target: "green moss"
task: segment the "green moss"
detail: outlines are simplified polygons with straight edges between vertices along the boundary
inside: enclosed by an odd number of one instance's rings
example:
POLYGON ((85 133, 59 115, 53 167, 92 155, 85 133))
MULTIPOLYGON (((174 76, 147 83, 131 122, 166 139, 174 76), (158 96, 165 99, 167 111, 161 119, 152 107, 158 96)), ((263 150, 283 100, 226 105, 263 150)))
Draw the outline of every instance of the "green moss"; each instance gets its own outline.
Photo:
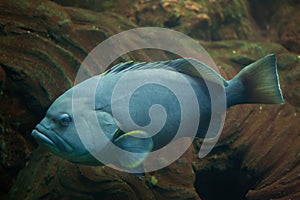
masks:
POLYGON ((70 22, 69 16, 61 9, 55 3, 48 1, 50 2, 42 2, 38 5, 36 9, 41 12, 43 13, 50 18, 51 17, 56 17, 60 20, 59 24, 62 25, 70 22))
POLYGON ((114 5, 113 1, 105 1, 101 3, 101 7, 103 11, 104 10, 112 8, 114 5))
POLYGON ((158 182, 158 181, 155 176, 151 176, 149 180, 149 182, 152 186, 156 186, 158 182))

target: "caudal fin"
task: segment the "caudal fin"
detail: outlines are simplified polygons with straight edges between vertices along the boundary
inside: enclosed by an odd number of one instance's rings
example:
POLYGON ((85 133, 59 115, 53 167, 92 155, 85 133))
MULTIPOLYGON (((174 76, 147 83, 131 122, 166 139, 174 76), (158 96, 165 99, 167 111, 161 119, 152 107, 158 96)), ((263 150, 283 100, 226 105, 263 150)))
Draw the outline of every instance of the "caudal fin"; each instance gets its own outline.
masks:
POLYGON ((274 54, 270 54, 247 66, 243 69, 230 81, 227 83, 229 84, 226 89, 228 105, 229 106, 237 104, 250 103, 276 104, 284 104, 284 102, 278 78, 276 63, 276 57, 274 54))

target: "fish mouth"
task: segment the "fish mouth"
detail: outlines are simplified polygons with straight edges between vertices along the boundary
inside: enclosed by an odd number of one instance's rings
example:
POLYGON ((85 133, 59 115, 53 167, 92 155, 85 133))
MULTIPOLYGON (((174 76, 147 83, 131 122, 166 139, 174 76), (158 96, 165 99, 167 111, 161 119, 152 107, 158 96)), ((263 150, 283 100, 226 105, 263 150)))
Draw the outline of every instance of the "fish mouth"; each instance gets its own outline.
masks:
POLYGON ((40 141, 49 145, 57 148, 56 144, 48 137, 42 133, 37 129, 34 129, 31 134, 33 137, 39 141, 40 141))
POLYGON ((59 150, 65 152, 72 152, 73 150, 72 146, 69 144, 61 137, 57 134, 48 129, 42 125, 40 124, 38 124, 32 132, 31 134, 37 141, 42 143, 50 147, 56 149, 54 150, 59 150))

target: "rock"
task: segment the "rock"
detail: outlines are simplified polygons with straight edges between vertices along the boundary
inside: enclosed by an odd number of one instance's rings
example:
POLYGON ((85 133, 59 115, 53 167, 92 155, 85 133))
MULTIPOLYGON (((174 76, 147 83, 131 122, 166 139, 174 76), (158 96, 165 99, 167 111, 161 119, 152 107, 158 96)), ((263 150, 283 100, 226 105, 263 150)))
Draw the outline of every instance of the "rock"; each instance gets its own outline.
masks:
POLYGON ((273 1, 269 0, 265 1, 253 0, 249 2, 250 6, 252 15, 256 22, 262 29, 265 36, 273 41, 279 42, 281 44, 286 48, 292 52, 300 53, 300 33, 298 12, 300 7, 300 2, 297 0, 288 0, 283 3, 282 1, 278 0, 273 1))
POLYGON ((34 155, 25 170, 20 173, 19 180, 22 180, 26 182, 17 182, 11 193, 10 198, 19 198, 38 199, 42 198, 51 199, 64 198, 71 199, 142 199, 153 199, 153 195, 151 198, 151 193, 138 177, 129 176, 128 174, 119 172, 105 167, 91 167, 76 165, 52 155, 40 148, 34 155), (143 190, 141 194, 145 195, 150 192, 150 196, 135 196, 134 198, 135 193, 130 184, 134 187, 138 187, 139 190, 143 190))
POLYGON ((206 0, 198 1, 160 0, 151 1, 143 0, 120 0, 112 2, 108 0, 88 1, 68 1, 54 0, 59 4, 90 9, 96 11, 102 11, 104 10, 117 13, 133 21, 140 26, 154 26, 170 28, 183 32, 195 38, 206 40, 222 40, 256 38, 256 31, 254 32, 252 28, 253 24, 250 15, 247 3, 245 0, 233 1, 220 1, 206 0))
POLYGON ((300 30, 299 26, 300 20, 297 14, 300 7, 300 3, 294 10, 291 14, 287 15, 287 18, 283 19, 279 27, 278 28, 279 34, 279 38, 282 44, 289 50, 298 54, 300 54, 300 30))
MULTIPOLYGON (((300 59, 296 56, 288 53, 286 49, 279 45, 270 43, 251 43, 243 41, 217 42, 204 44, 222 70, 224 76, 229 78, 234 76, 244 65, 244 61, 255 60, 269 53, 276 53, 280 67, 279 74, 281 86, 285 100, 285 105, 241 105, 230 108, 227 113, 226 118, 226 122, 220 140, 209 156, 201 160, 195 160, 194 165, 196 176, 195 186, 201 198, 206 199, 241 199, 246 197, 250 200, 259 199, 295 199, 299 198, 299 173, 300 169, 299 162, 299 134, 300 129, 299 124, 299 105, 294 100, 299 98, 295 94, 300 94, 298 73, 299 74, 300 59), (234 50, 229 52, 228 48, 234 50), (293 61, 293 66, 289 64, 293 61)), ((196 141, 196 150, 199 151, 200 141, 196 141)))
POLYGON ((5 89, 6 74, 6 73, 2 67, 0 69, 0 95, 4 94, 3 93, 4 87, 5 89))
POLYGON ((107 38, 106 34, 108 35, 120 31, 119 27, 116 23, 123 22, 124 29, 134 27, 114 15, 104 14, 93 15, 88 11, 79 13, 71 8, 65 9, 49 1, 37 1, 17 4, 11 1, 3 6, 2 19, 1 50, 1 66, 6 71, 9 84, 14 90, 16 94, 25 96, 27 105, 30 111, 36 113, 40 113, 60 94, 72 86, 77 71, 82 61, 90 50, 103 40, 107 38), (34 9, 34 24, 32 16, 22 16, 34 9), (10 19, 4 17, 8 15, 14 18, 12 24, 10 19), (84 37, 93 38, 85 41, 84 37))
MULTIPOLYGON (((0 65, 1 91, 0 95, 1 123, 1 174, 1 182, 6 184, 0 190, 1 195, 6 194, 12 185, 17 174, 24 166, 36 144, 30 135, 31 131, 45 113, 48 106, 61 94, 72 86, 78 69, 82 61, 93 48, 109 36, 135 27, 134 24, 113 13, 96 13, 92 11, 60 6, 50 1, 42 0, 35 1, 30 0, 22 2, 10 1, 0 1, 0 65)), ((133 54, 129 53, 119 58, 116 62, 127 60, 149 60, 153 57, 162 58, 165 53, 151 50, 140 50, 133 54)), ((102 66, 99 66, 99 73, 105 70, 102 66)))
MULTIPOLYGON (((94 13, 90 11, 70 8, 64 8, 50 1, 37 0, 39 1, 0 1, 0 97, 1 123, 1 141, 2 146, 1 163, 1 182, 6 183, 5 187, 1 187, 0 193, 7 193, 19 170, 25 165, 30 153, 36 144, 30 135, 31 131, 35 125, 43 116, 48 106, 62 93, 73 85, 74 79, 81 62, 86 56, 89 51, 110 35, 120 32, 125 29, 134 28, 133 24, 128 22, 115 14, 105 13, 94 13), (14 154, 19 151, 19 155, 14 154)), ((146 57, 146 53, 142 54, 146 57)), ((99 69, 103 71, 106 69, 99 69)))
POLYGON ((1 193, 5 191, 9 191, 12 186, 13 182, 17 175, 17 173, 20 169, 25 167, 25 162, 27 162, 33 149, 25 145, 28 143, 26 142, 24 137, 19 133, 18 129, 20 128, 18 123, 16 122, 13 124, 9 124, 8 120, 13 120, 11 119, 6 119, 4 116, 0 115, 0 146, 1 158, 0 173, 1 193))
POLYGON ((184 157, 170 166, 168 170, 163 170, 149 174, 142 178, 124 172, 120 172, 103 166, 97 167, 93 167, 73 164, 49 153, 43 149, 39 148, 34 154, 26 168, 19 173, 18 180, 8 196, 13 199, 25 198, 30 199, 38 199, 42 198, 49 199, 65 198, 70 199, 139 199, 147 200, 154 199, 183 199, 199 199, 199 198, 193 186, 194 182, 194 175, 191 164, 193 153, 191 148, 184 157), (154 177, 158 182, 154 185, 148 181, 154 177))
POLYGON ((246 1, 235 1, 231 2, 227 1, 213 1, 209 0, 201 1, 179 1, 175 0, 165 1, 160 0, 156 1, 148 1, 140 0, 135 5, 135 17, 137 24, 141 26, 148 25, 171 28, 186 33, 191 36, 203 40, 218 40, 241 39, 251 38, 254 33, 251 28, 251 22, 248 17, 249 15, 246 1))

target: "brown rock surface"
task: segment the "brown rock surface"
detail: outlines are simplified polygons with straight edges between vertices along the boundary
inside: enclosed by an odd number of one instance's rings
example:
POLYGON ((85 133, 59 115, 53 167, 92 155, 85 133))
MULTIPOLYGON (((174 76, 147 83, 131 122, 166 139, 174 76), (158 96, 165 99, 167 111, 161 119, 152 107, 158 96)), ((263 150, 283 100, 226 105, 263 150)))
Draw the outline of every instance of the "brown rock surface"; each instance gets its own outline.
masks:
POLYGON ((220 1, 210 0, 188 0, 184 1, 178 0, 118 0, 114 1, 106 0, 90 0, 86 1, 76 0, 53 0, 62 5, 81 7, 96 11, 102 11, 104 10, 117 13, 133 21, 140 26, 154 26, 170 28, 183 32, 195 38, 203 40, 211 40, 244 39, 253 38, 256 33, 252 31, 252 19, 249 14, 248 4, 246 0, 231 1, 225 0, 220 1))
MULTIPOLYGON (((108 36, 134 27, 135 25, 114 14, 104 13, 96 13, 86 10, 65 8, 48 1, 30 1, 20 2, 9 1, 0 3, 0 10, 4 10, 0 13, 1 25, 0 56, 2 93, 0 106, 3 113, 1 120, 1 170, 1 191, 4 196, 11 187, 15 177, 20 169, 24 167, 35 145, 30 135, 31 130, 44 114, 46 109, 53 100, 67 89, 72 86, 77 70, 88 52, 108 36), (31 12, 34 15, 26 15, 31 12)), ((43 196, 48 189, 43 186, 50 185, 47 178, 56 177, 57 166, 71 166, 70 176, 82 172, 74 170, 78 168, 62 159, 58 162, 56 157, 45 155, 37 152, 37 158, 42 158, 47 160, 32 159, 24 171, 25 176, 20 175, 14 188, 15 193, 11 193, 11 198, 34 198, 43 196), (40 165, 40 171, 29 172, 32 165, 34 170, 40 165), (27 189, 27 185, 30 189, 39 186, 36 190, 27 189), (47 182, 41 185, 42 180, 47 182)), ((84 190, 79 192, 78 198, 87 196, 87 198, 106 195, 115 198, 125 195, 124 191, 129 190, 128 200, 133 189, 120 189, 116 196, 112 195, 115 191, 115 186, 110 187, 106 184, 100 186, 108 192, 95 189, 96 194, 86 195, 84 190)), ((141 50, 124 56, 122 59, 148 60, 153 57, 164 58, 162 52, 145 51, 141 50)), ((49 192, 49 197, 58 197, 50 191, 59 191, 57 195, 64 195, 64 192, 70 190, 65 196, 77 196, 71 192, 81 185, 75 185, 73 189, 68 187, 64 188, 67 183, 63 182, 61 188, 56 188, 59 184, 55 182, 49 192)), ((187 181, 190 187, 187 189, 174 185, 181 192, 177 193, 198 198, 193 186, 193 181, 187 181)), ((172 187, 162 184, 161 189, 172 196, 172 187)), ((83 167, 83 171, 88 171, 89 167, 83 167)), ((65 177, 63 180, 68 181, 65 177)))
POLYGON ((193 186, 194 182, 194 174, 191 164, 193 155, 191 150, 186 153, 185 156, 170 166, 167 170, 163 170, 154 173, 148 174, 144 177, 140 178, 130 174, 113 170, 107 167, 92 167, 81 165, 76 165, 52 155, 42 149, 38 149, 24 170, 19 174, 17 182, 11 192, 10 198, 15 199, 59 199, 125 199, 171 199, 182 199, 183 196, 186 199, 199 199, 199 198, 193 186), (157 184, 152 180, 157 180, 157 184))
POLYGON ((138 25, 143 26, 150 25, 171 28, 185 33, 195 38, 203 40, 218 40, 241 39, 247 39, 253 37, 254 33, 251 28, 251 20, 249 17, 247 2, 242 0, 240 1, 226 1, 198 0, 194 1, 166 0, 161 0, 151 1, 139 0, 134 4, 135 8, 130 12, 134 14, 134 19, 138 25))
POLYGON ((251 10, 252 15, 257 24, 262 28, 262 32, 265 36, 273 41, 278 42, 286 48, 292 52, 300 54, 300 30, 299 26, 300 20, 299 16, 300 2, 299 0, 287 0, 283 2, 279 0, 268 0, 264 1, 256 0, 251 0, 249 4, 250 4, 251 10))
MULTIPOLYGON (((1 119, 0 123, 1 129, 1 167, 0 172, 3 176, 0 177, 2 185, 0 192, 5 193, 9 190, 15 177, 20 169, 24 167, 25 163, 28 159, 35 144, 30 135, 31 130, 44 114, 51 102, 66 90, 72 86, 76 74, 81 62, 90 50, 110 35, 120 32, 127 29, 133 28, 135 25, 120 17, 111 13, 96 13, 86 10, 67 8, 62 7, 50 1, 45 1, 41 0, 33 1, 0 1, 0 101, 1 119)), ((145 53, 141 55, 147 58, 147 53, 145 53)), ((130 59, 126 55, 123 59, 130 59)), ((138 59, 137 55, 134 59, 138 59)), ((104 70, 99 66, 102 71, 104 70)))
POLYGON ((285 105, 242 105, 230 108, 227 113, 226 122, 219 142, 217 146, 209 156, 202 160, 198 160, 193 164, 197 174, 196 183, 196 188, 200 195, 204 199, 217 199, 214 195, 218 194, 229 199, 241 199, 246 193, 247 199, 296 199, 300 198, 299 190, 300 188, 300 172, 299 157, 300 129, 299 104, 295 104, 294 99, 300 97, 292 96, 292 94, 300 94, 299 86, 300 84, 298 76, 299 73, 300 59, 296 56, 289 53, 290 59, 286 61, 287 51, 279 45, 270 43, 250 43, 243 41, 237 41, 235 42, 222 42, 210 43, 205 46, 222 67, 225 77, 231 77, 239 71, 241 66, 249 62, 269 53, 276 53, 278 60, 279 71, 281 86, 285 100, 285 105), (234 53, 228 51, 228 49, 232 49, 234 53), (204 188, 200 188, 203 184, 204 188))
MULTIPOLYGON (((12 187, 9 195, 10 199, 55 199, 59 198, 74 199, 201 199, 240 199, 245 196, 249 199, 300 199, 300 166, 299 105, 300 97, 299 58, 278 44, 265 42, 257 43, 242 41, 235 41, 203 43, 216 61, 225 77, 230 78, 245 65, 269 53, 276 53, 281 83, 286 103, 285 105, 242 105, 229 109, 224 129, 220 140, 209 156, 201 160, 197 159, 200 140, 195 141, 195 151, 192 147, 177 161, 167 168, 147 174, 143 179, 104 167, 91 167, 73 164, 63 160, 41 149, 35 150, 36 145, 30 135, 31 130, 44 114, 47 108, 54 99, 72 85, 78 68, 88 52, 99 43, 111 35, 137 26, 130 21, 111 12, 117 8, 107 4, 96 11, 110 10, 110 12, 95 12, 76 8, 60 6, 53 2, 44 0, 0 1, 0 98, 1 164, 0 168, 1 196, 8 199, 7 192, 12 187)), ((171 1, 159 1, 157 8, 148 6, 147 1, 132 1, 135 11, 123 9, 122 16, 129 16, 132 20, 141 19, 138 25, 162 25, 183 31, 198 38, 209 39, 243 39, 254 36, 246 31, 253 25, 250 18, 243 18, 250 13, 244 1, 236 1, 228 11, 222 10, 222 3, 203 4, 187 1, 181 9, 190 15, 180 15, 179 24, 172 27, 177 18, 172 18, 171 14, 178 5, 171 1), (156 21, 150 18, 151 10, 160 10, 156 15, 162 14, 165 19, 161 18, 156 21), (188 20, 210 30, 197 32, 197 26, 186 24, 188 20), (206 6, 212 6, 211 15, 205 15, 206 6), (229 14, 235 8, 239 8, 241 13, 229 14), (222 20, 209 22, 214 16, 222 20), (210 29, 215 24, 216 29, 210 29)), ((144 50, 124 56, 119 60, 133 60, 167 59, 161 52, 144 50)), ((289 48, 291 43, 285 43, 283 36, 296 25, 292 22, 282 24, 280 43, 289 48), (291 27, 285 31, 284 27, 291 27)), ((298 53, 299 47, 293 44, 289 50, 298 53)), ((296 12, 287 12, 292 16, 297 20, 296 12)), ((298 37, 295 31, 294 38, 298 37)), ((294 3, 298 1, 288 1, 294 3)))

